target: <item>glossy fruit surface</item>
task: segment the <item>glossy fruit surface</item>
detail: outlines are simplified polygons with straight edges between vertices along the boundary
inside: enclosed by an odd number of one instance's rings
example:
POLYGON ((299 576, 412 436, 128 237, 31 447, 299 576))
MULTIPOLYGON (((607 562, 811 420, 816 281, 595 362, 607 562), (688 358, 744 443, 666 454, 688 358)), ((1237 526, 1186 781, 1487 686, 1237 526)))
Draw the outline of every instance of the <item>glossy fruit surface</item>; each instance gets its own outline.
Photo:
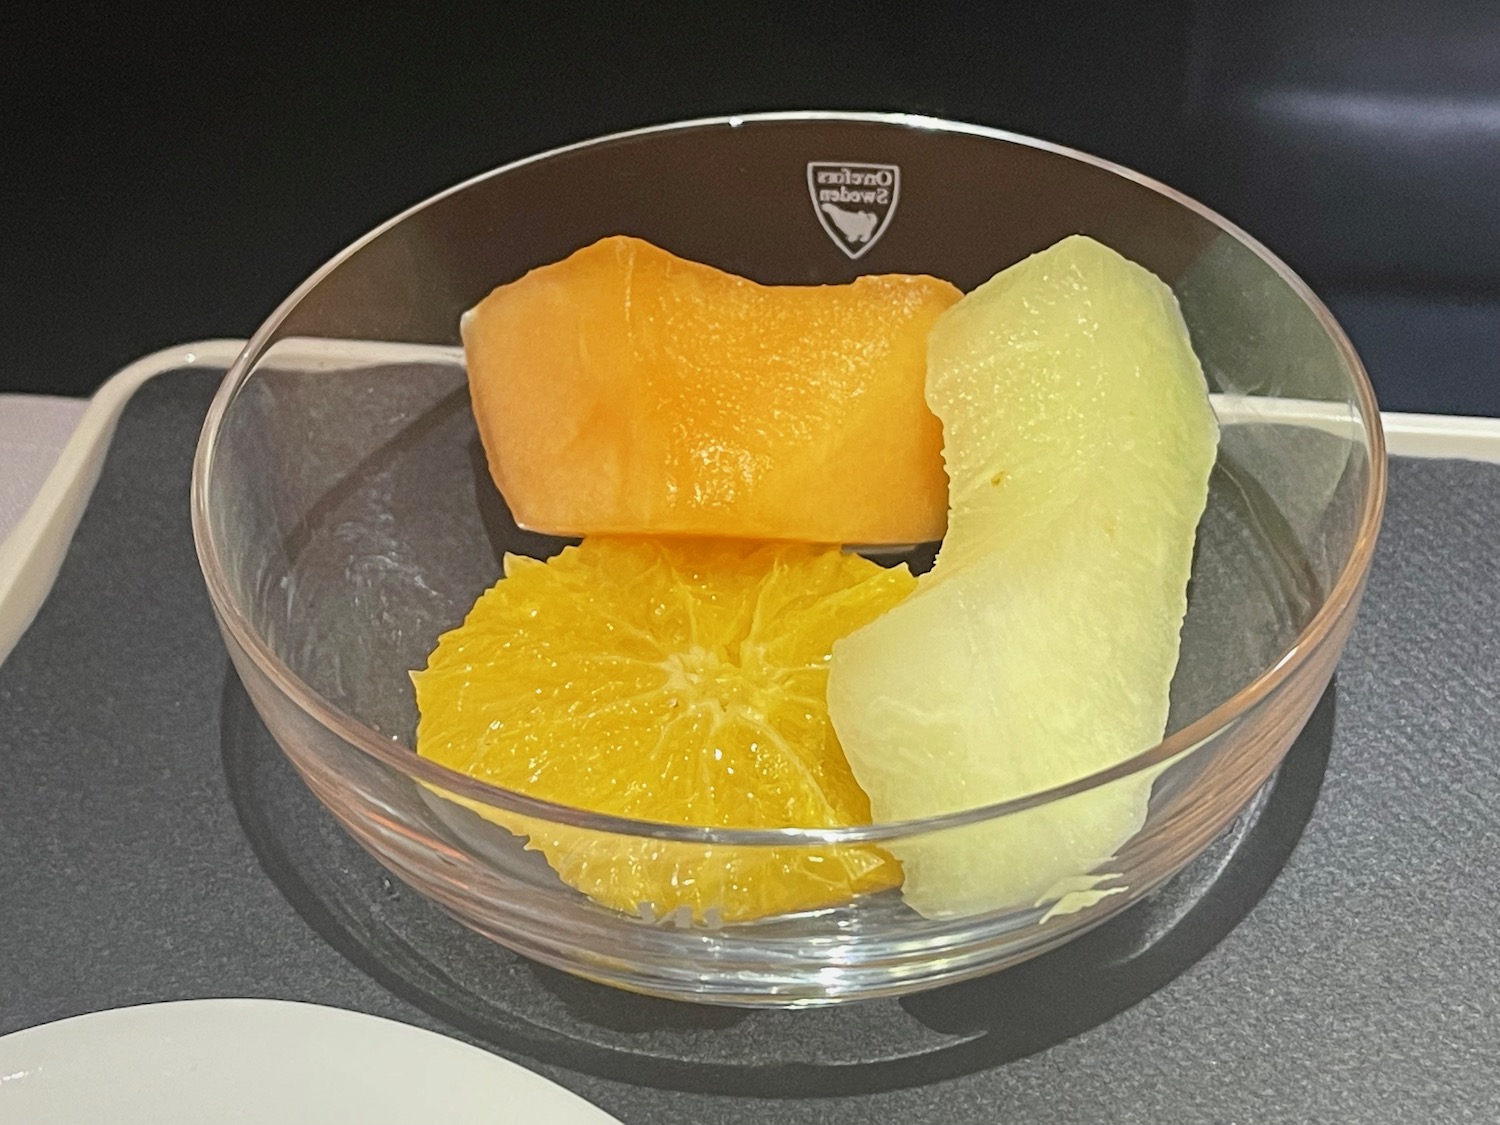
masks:
POLYGON ((639 239, 609 237, 497 289, 463 318, 463 333, 473 406, 492 474, 521 526, 558 535, 671 534, 862 544, 923 542, 941 537, 947 507, 939 425, 923 398, 927 332, 938 315, 961 295, 951 284, 926 276, 866 276, 844 286, 767 286, 675 256, 639 239))
MULTIPOLYGON (((868 792, 877 822, 913 819, 1015 799, 1084 777, 1152 747, 1164 735, 1195 538, 1216 453, 1217 428, 1201 370, 1173 295, 1157 277, 1094 240, 1074 236, 1001 272, 944 314, 931 334, 927 396, 943 424, 951 500, 948 533, 933 570, 903 604, 835 646, 829 688, 830 711, 856 777, 868 792)), ((904 862, 906 901, 924 914, 946 916, 1042 900, 1062 881, 1090 878, 1143 823, 1153 774, 1149 773, 976 829, 891 849, 904 862)))
MULTIPOLYGON (((418 753, 493 785, 590 811, 675 824, 733 828, 836 827, 869 822, 869 803, 851 775, 825 710, 826 663, 834 641, 896 604, 915 584, 905 568, 888 569, 832 548, 716 540, 639 540, 586 539, 547 562, 509 555, 504 578, 478 600, 462 626, 442 636, 424 671, 414 673, 419 708, 418 753)), ((656 918, 686 909, 692 917, 730 921, 836 904, 899 880, 897 865, 875 848, 803 849, 710 847, 592 833, 488 809, 475 811, 530 840, 565 881, 607 906, 656 918)))

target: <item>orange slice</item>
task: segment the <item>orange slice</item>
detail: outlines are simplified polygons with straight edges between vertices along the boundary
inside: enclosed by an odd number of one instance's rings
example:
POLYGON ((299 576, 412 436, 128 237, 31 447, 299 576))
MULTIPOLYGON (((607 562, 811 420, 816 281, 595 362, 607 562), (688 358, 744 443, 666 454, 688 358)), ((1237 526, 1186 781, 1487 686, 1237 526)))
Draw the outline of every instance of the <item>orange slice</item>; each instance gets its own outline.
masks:
MULTIPOLYGON (((889 569, 831 548, 721 540, 641 540, 598 538, 565 550, 547 563, 509 555, 504 579, 479 598, 462 626, 442 636, 425 670, 413 674, 420 713, 418 753, 491 784, 578 808, 658 822, 732 828, 837 827, 869 822, 869 801, 854 780, 828 718, 824 689, 832 643, 897 604, 916 583, 905 567, 889 569)), ((562 827, 472 804, 475 811, 530 841, 566 882, 607 906, 644 916, 731 922, 829 906, 899 882, 899 868, 874 847, 734 847, 676 843, 562 827)))

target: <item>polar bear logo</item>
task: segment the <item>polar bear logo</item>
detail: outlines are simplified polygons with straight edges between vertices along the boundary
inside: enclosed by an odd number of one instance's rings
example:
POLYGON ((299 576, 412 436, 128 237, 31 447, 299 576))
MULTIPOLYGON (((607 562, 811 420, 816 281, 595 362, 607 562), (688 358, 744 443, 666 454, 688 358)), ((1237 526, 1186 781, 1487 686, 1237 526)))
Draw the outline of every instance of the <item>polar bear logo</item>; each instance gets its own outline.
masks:
POLYGON ((868 243, 878 224, 878 215, 870 211, 853 211, 844 209, 832 203, 824 202, 819 205, 850 243, 868 243))
POLYGON ((899 165, 863 162, 811 161, 806 164, 807 185, 817 223, 835 247, 850 259, 858 259, 880 241, 895 212, 901 189, 901 171, 899 165))

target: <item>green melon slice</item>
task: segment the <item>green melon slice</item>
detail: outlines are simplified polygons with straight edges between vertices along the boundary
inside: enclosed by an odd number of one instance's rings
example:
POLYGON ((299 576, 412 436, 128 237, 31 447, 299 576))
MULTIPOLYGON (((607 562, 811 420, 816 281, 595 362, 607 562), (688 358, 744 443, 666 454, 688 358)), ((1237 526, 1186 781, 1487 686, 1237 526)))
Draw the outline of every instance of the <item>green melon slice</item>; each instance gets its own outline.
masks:
MULTIPOLYGON (((1071 237, 997 275, 942 314, 929 336, 927 400, 943 425, 950 500, 948 531, 935 567, 905 602, 834 645, 828 687, 829 712, 855 776, 869 795, 876 821, 897 821, 962 810, 1035 793, 1111 766, 1156 744, 1164 734, 1197 523, 1205 507, 1218 433, 1201 370, 1171 290, 1154 275, 1094 240, 1071 237)), ((1026 904, 1086 905, 1116 851, 1144 822, 1153 772, 1002 820, 892 846, 905 868, 905 901, 927 917, 942 917, 1026 904)))

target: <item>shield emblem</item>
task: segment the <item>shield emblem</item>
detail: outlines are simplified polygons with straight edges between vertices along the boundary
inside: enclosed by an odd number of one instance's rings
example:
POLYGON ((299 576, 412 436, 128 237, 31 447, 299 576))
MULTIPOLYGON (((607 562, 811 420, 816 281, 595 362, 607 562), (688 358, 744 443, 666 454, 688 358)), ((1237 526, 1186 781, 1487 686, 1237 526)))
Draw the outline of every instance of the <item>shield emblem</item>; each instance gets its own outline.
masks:
POLYGON ((876 244, 888 227, 895 212, 900 192, 900 169, 897 165, 853 162, 808 162, 807 180, 814 211, 820 224, 834 244, 851 259, 858 259, 876 244))

